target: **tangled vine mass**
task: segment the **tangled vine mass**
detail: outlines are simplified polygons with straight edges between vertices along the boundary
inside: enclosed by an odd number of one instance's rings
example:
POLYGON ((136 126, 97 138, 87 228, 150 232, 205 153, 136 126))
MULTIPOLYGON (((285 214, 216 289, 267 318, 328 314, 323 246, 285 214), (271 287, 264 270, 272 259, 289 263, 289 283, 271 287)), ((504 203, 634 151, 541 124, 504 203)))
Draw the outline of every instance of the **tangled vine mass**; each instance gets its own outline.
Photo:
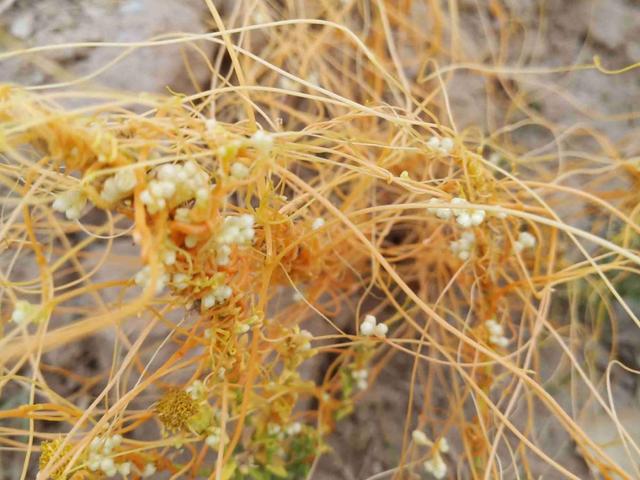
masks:
MULTIPOLYGON (((576 68, 527 71, 479 63, 467 64, 448 48, 457 31, 433 1, 433 27, 427 35, 402 2, 339 2, 343 20, 332 19, 329 7, 314 20, 297 18, 284 7, 275 18, 203 34, 173 34, 131 47, 136 50, 167 42, 198 50, 208 43, 228 56, 228 65, 208 63, 214 82, 191 93, 127 93, 81 87, 88 77, 43 87, 0 84, 0 312, 0 392, 21 392, 19 404, 4 403, 0 412, 0 447, 20 455, 25 479, 122 478, 313 479, 320 459, 332 452, 331 435, 393 376, 401 377, 400 435, 390 447, 393 460, 380 469, 390 478, 533 478, 543 465, 550 478, 580 478, 555 456, 562 441, 575 446, 590 470, 611 478, 633 478, 581 427, 580 416, 590 408, 606 413, 614 430, 635 447, 607 397, 608 370, 620 363, 611 341, 606 372, 591 360, 601 338, 615 338, 618 321, 640 323, 626 294, 638 280, 638 142, 614 142, 589 123, 562 132, 523 101, 531 76, 560 97, 555 78, 576 68), (487 128, 457 128, 448 106, 447 81, 456 68, 468 69, 494 88, 512 89, 509 105, 487 128), (55 353, 89 342, 110 360, 98 369, 84 369, 91 351, 71 364, 57 365, 55 353), (531 150, 518 144, 518 131, 532 126, 550 131, 552 140, 531 150), (551 421, 557 426, 558 445, 544 441, 540 433, 551 421), (390 30, 402 29, 402 42, 394 44, 390 30), (568 394, 560 386, 569 375, 574 383, 568 394), (73 388, 57 392, 61 378, 73 388), (286 40, 297 35, 300 47, 286 40)), ((34 47, 0 54, 0 62, 42 52, 34 47)), ((500 41, 505 48, 518 37, 506 26, 500 41)), ((606 74, 599 60, 581 68, 606 74)), ((213 11, 216 22, 232 22, 213 11)), ((110 45, 125 52, 130 45, 110 45)))

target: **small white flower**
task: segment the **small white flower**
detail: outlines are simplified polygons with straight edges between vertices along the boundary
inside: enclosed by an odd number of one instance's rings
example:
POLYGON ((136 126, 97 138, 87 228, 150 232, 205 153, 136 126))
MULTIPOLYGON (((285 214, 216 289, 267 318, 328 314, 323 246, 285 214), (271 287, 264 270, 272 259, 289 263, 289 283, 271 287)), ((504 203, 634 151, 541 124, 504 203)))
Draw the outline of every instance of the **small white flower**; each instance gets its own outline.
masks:
POLYGON ((119 191, 123 194, 130 193, 135 187, 137 183, 137 179, 134 170, 130 169, 124 169, 117 172, 114 177, 115 184, 119 191))
MULTIPOLYGON (((427 210, 435 215, 439 218, 443 220, 448 220, 453 214, 451 208, 441 207, 432 207, 427 210)), ((428 203, 432 205, 441 203, 441 200, 435 198, 431 198, 428 203)))
POLYGON ((157 178, 162 181, 168 181, 173 182, 176 180, 181 169, 178 165, 170 164, 164 164, 157 168, 157 178))
POLYGON ((468 227, 472 226, 472 221, 471 217, 468 213, 464 212, 457 215, 456 220, 457 223, 464 228, 468 228, 468 227))
POLYGON ((439 148, 440 144, 440 140, 437 136, 433 136, 428 140, 427 145, 430 147, 435 149, 439 148))
POLYGON ((103 457, 100 463, 100 469, 104 472, 109 476, 115 475, 115 469, 116 469, 115 464, 112 458, 108 457, 103 457), (114 471, 112 475, 108 475, 110 471, 114 471))
POLYGON ((441 479, 444 478, 447 472, 447 465, 439 454, 435 454, 434 457, 424 462, 424 467, 426 471, 432 475, 437 479, 441 479))
POLYGON ((197 236, 191 235, 187 235, 184 240, 184 245, 188 248, 192 248, 196 246, 199 240, 197 236))
POLYGON ((519 233, 518 242, 525 248, 533 248, 535 247, 537 242, 535 237, 531 234, 528 232, 521 232, 519 233))
POLYGON ((147 463, 144 468, 142 472, 142 476, 145 477, 149 477, 155 474, 157 470, 155 464, 151 463, 147 463))
POLYGON ((102 459, 102 457, 94 452, 90 453, 89 458, 87 462, 87 466, 90 470, 95 472, 96 471, 100 468, 100 464, 102 459))
POLYGON ((205 442, 210 448, 217 448, 219 445, 220 441, 220 437, 219 433, 212 433, 206 437, 205 442))
POLYGON ((361 335, 365 336, 369 336, 373 335, 377 337, 381 338, 385 337, 388 332, 388 326, 383 323, 377 323, 376 317, 370 314, 367 314, 364 319, 360 326, 360 331, 361 335))
POLYGON ((173 250, 165 250, 162 254, 162 262, 166 265, 174 265, 176 262, 176 252, 173 250))
POLYGON ((202 187, 197 189, 195 193, 196 203, 198 205, 205 205, 209 198, 209 189, 205 187, 202 187))
POLYGON ((114 178, 110 177, 104 182, 103 187, 101 193, 101 198, 108 202, 115 202, 120 199, 121 192, 114 178))
POLYGON ((373 335, 380 338, 384 338, 388 332, 388 327, 386 324, 382 323, 378 323, 374 328, 373 335))
POLYGON ((450 447, 447 439, 443 437, 436 443, 437 448, 438 448, 441 453, 448 453, 450 449, 450 447))
POLYGON ((251 243, 254 239, 255 233, 254 225, 255 221, 255 216, 248 214, 244 214, 239 216, 231 216, 224 219, 222 227, 216 238, 218 244, 228 244, 226 245, 237 244, 242 245, 251 243))
POLYGON ((189 223, 190 219, 189 220, 190 210, 187 208, 177 208, 174 213, 174 220, 183 223, 189 223))
POLYGON ((400 174, 400 178, 404 179, 408 179, 410 178, 409 173, 407 170, 403 170, 400 174))
POLYGON ((424 432, 421 431, 416 429, 412 433, 412 438, 415 444, 423 446, 427 446, 431 444, 431 443, 427 436, 424 432))
POLYGON ((485 217, 485 211, 483 210, 476 210, 471 213, 471 221, 472 225, 476 226, 480 225, 483 221, 485 217))
POLYGON ((95 451, 97 451, 101 449, 104 442, 102 438, 103 437, 95 436, 91 441, 90 446, 90 450, 95 451))
POLYGON ((182 273, 175 273, 172 277, 172 281, 173 285, 176 290, 183 290, 187 288, 188 286, 188 282, 190 278, 189 275, 182 273))
POLYGON ((453 241, 450 244, 450 249, 460 260, 465 261, 470 258, 471 252, 474 246, 475 240, 475 234, 471 231, 464 231, 459 240, 453 241))
POLYGON ((454 140, 448 137, 440 138, 436 136, 432 136, 427 142, 427 146, 433 149, 442 154, 446 155, 450 153, 454 146, 454 140))
POLYGON ((231 248, 229 245, 221 244, 216 249, 216 263, 221 266, 225 266, 229 264, 230 260, 231 248))
POLYGON ((500 347, 504 348, 509 345, 509 341, 504 335, 504 330, 502 326, 495 321, 495 319, 490 319, 485 322, 485 326, 489 333, 489 342, 494 345, 500 347))
POLYGON ((234 162, 230 168, 230 172, 232 177, 238 180, 243 180, 248 177, 250 173, 250 169, 241 162, 234 162))
POLYGON ((364 369, 360 369, 352 372, 352 376, 356 383, 356 387, 360 390, 366 390, 368 387, 368 370, 364 369))
POLYGON ((125 477, 129 475, 131 472, 131 462, 125 462, 120 464, 119 464, 117 468, 118 472, 121 475, 125 477))
POLYGON ((265 154, 269 153, 273 146, 273 135, 263 130, 257 130, 251 137, 251 143, 260 153, 265 154))
POLYGON ((302 430, 302 424, 299 422, 295 422, 285 428, 287 429, 285 430, 288 435, 293 436, 299 434, 302 430))
POLYGON ((324 218, 320 217, 319 217, 315 219, 312 224, 312 228, 313 230, 317 230, 321 228, 325 225, 325 221, 324 218))
POLYGON ((360 331, 361 335, 368 336, 372 335, 374 331, 377 322, 376 317, 370 314, 367 314, 362 322, 360 327, 360 331))
POLYGON ((82 213, 87 201, 85 196, 80 190, 72 190, 70 191, 64 192, 58 195, 52 204, 52 208, 56 211, 65 213, 66 218, 70 220, 75 220, 81 217, 82 213))
POLYGON ((202 306, 206 309, 214 307, 217 304, 223 303, 230 298, 232 294, 232 290, 229 286, 225 285, 220 286, 216 287, 202 298, 202 306))
POLYGON ((447 154, 450 153, 453 148, 454 144, 453 139, 446 137, 440 141, 440 148, 442 152, 447 154))
POLYGON ((22 300, 18 300, 15 305, 11 317, 11 321, 19 325, 26 325, 34 320, 37 312, 36 306, 26 301, 22 300))
MULTIPOLYGON (((147 265, 137 273, 134 278, 135 283, 142 288, 146 288, 146 287, 150 281, 150 276, 151 274, 150 267, 147 265)), ((160 293, 164 289, 167 284, 169 280, 169 274, 162 272, 156 282, 156 293, 160 293)))

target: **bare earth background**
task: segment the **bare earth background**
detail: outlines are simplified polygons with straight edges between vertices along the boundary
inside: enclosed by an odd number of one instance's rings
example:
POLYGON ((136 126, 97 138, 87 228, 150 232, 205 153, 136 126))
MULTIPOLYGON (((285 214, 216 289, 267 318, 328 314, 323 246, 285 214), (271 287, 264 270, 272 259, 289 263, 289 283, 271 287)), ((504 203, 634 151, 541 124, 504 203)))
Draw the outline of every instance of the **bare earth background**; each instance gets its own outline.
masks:
MULTIPOLYGON (((27 46, 75 42, 122 42, 141 41, 170 32, 205 32, 212 28, 204 1, 194 0, 0 0, 0 51, 27 46)), ((502 2, 519 18, 525 31, 542 32, 523 42, 531 65, 564 66, 590 62, 595 54, 600 55, 606 65, 623 66, 640 60, 640 2, 632 0, 605 0, 598 2, 582 0, 509 0, 502 2), (543 25, 539 24, 539 7, 542 2, 547 6, 543 25)), ((407 400, 402 392, 407 392, 411 365, 401 358, 393 362, 353 416, 343 421, 330 439, 333 451, 324 456, 317 466, 314 477, 318 479, 360 479, 394 466, 397 461, 407 400)), ((192 83, 185 72, 183 55, 177 47, 156 47, 137 50, 89 82, 91 86, 145 92, 167 92, 167 85, 176 91, 193 91, 192 83)), ((0 82, 38 85, 89 74, 96 71, 121 53, 120 49, 96 48, 70 48, 32 61, 20 60, 0 64, 0 82)), ((611 114, 640 109, 640 77, 612 77, 590 71, 566 74, 560 83, 581 102, 603 114, 611 114)), ((489 100, 499 109, 508 106, 508 99, 487 99, 482 81, 477 77, 463 72, 454 77, 448 88, 455 119, 459 127, 474 125, 486 130, 485 115, 489 100)), ((47 361, 64 367, 80 369, 85 373, 102 370, 111 363, 111 351, 95 347, 112 341, 112 334, 105 333, 47 355, 47 361)), ((640 411, 638 407, 638 386, 634 377, 619 375, 613 378, 618 410, 623 423, 633 429, 640 441, 640 411)), ((486 7, 486 1, 461 0, 459 4, 462 24, 462 48, 471 52, 478 48, 478 38, 484 37, 480 14, 486 7)), ((571 470, 590 477, 579 455, 553 423, 538 426, 555 448, 557 459, 571 470)), ((545 118, 569 127, 579 120, 579 115, 556 96, 540 96, 535 106, 545 118)), ((640 331, 630 322, 620 325, 620 350, 628 365, 640 366, 640 331)), ((0 480, 18 479, 22 467, 21 458, 0 452, 0 480)), ((582 423, 593 438, 604 443, 611 434, 598 418, 589 418, 582 423)), ((520 135, 522 144, 534 148, 549 142, 548 133, 531 128, 520 135)), ((608 122, 596 125, 614 139, 622 139, 632 126, 623 122, 608 122)), ((24 402, 24 391, 3 391, 0 409, 24 402)), ((204 86, 210 84, 209 72, 195 71, 196 80, 204 86)), ((51 386, 62 395, 68 387, 62 377, 59 386, 51 386)), ((127 254, 132 247, 122 243, 114 248, 127 254)), ((608 447, 614 457, 624 457, 615 447, 608 447)), ((638 299, 628 298, 628 302, 638 311, 638 299)), ((416 15, 427 6, 416 5, 416 15)), ((24 265, 25 275, 29 276, 30 265, 24 265)), ((205 48, 204 53, 212 57, 214 52, 205 48)), ((557 388, 568 388, 568 384, 558 383, 557 388)), ((495 27, 487 15, 489 29, 495 27)), ((544 475, 545 467, 541 464, 539 474, 544 475)), ((419 391, 414 401, 421 402, 419 391)), ((608 347, 603 345, 603 358, 608 347)))

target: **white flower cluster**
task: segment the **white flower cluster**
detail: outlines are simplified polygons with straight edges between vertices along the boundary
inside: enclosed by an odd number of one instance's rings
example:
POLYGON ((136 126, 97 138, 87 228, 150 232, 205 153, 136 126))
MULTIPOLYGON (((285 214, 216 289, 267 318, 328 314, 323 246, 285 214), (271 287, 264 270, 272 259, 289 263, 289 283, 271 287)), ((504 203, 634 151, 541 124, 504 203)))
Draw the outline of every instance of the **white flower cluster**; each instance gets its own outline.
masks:
POLYGON ((366 390, 368 387, 368 370, 364 369, 360 369, 352 372, 352 376, 356 383, 356 385, 359 390, 366 390))
MULTIPOLYGON (((480 225, 484 221, 486 214, 485 210, 472 208, 454 208, 454 209, 443 207, 428 207, 428 212, 435 214, 439 219, 448 220, 454 215, 457 223, 462 227, 467 228, 480 225)), ((459 197, 455 197, 449 202, 453 205, 460 206, 468 204, 466 199, 459 197)), ((432 205, 442 203, 442 201, 434 198, 431 198, 428 203, 432 205)))
POLYGON ((534 248, 536 244, 536 238, 531 234, 527 232, 520 232, 518 236, 518 240, 514 242, 514 248, 516 252, 520 252, 527 248, 534 248))
POLYGON ((245 244, 249 243, 253 240, 255 233, 254 227, 255 219, 253 215, 248 214, 244 214, 239 216, 230 216, 225 218, 221 230, 218 234, 216 239, 219 244, 245 244))
POLYGON ((248 214, 244 214, 239 216, 230 216, 225 218, 221 229, 216 236, 216 264, 223 266, 228 265, 230 259, 231 245, 235 244, 242 245, 250 244, 253 240, 255 236, 255 216, 248 214))
POLYGON ((450 249, 460 260, 465 261, 470 258, 471 252, 474 246, 475 242, 475 234, 471 231, 466 231, 462 233, 460 240, 450 242, 450 249))
POLYGON ((209 196, 209 177, 194 161, 188 161, 183 164, 165 164, 155 169, 155 179, 150 180, 146 189, 141 192, 140 199, 146 205, 148 213, 153 214, 165 208, 170 200, 176 203, 182 203, 195 197, 197 204, 205 203, 209 196))
POLYGON ((485 326, 489 332, 490 336, 489 340, 491 344, 504 348, 508 345, 509 341, 504 335, 504 330, 502 325, 498 324, 495 319, 490 319, 485 322, 485 326))
POLYGON ((376 317, 370 314, 366 314, 364 319, 360 326, 360 333, 365 336, 369 336, 373 335, 380 338, 384 338, 388 332, 388 326, 382 322, 378 323, 376 317))
POLYGON ((443 459, 442 454, 449 452, 450 448, 446 438, 442 438, 434 444, 421 430, 414 430, 412 433, 412 439, 417 445, 434 447, 434 453, 431 458, 424 462, 424 466, 425 470, 436 478, 441 479, 445 477, 447 473, 447 466, 443 459))
POLYGON ((144 468, 142 472, 142 476, 146 478, 146 477, 150 477, 155 474, 157 469, 156 468, 155 464, 151 463, 147 463, 144 468))
POLYGON ((436 136, 432 136, 427 143, 428 146, 442 154, 449 154, 453 148, 454 144, 453 139, 447 137, 441 138, 436 136))
POLYGON ((101 198, 110 203, 114 203, 130 195, 137 183, 135 172, 130 169, 125 169, 117 172, 114 176, 110 177, 104 182, 101 194, 101 198))
POLYGON ((168 249, 164 251, 163 251, 161 255, 161 260, 164 265, 169 265, 167 266, 173 265, 175 264, 177 259, 177 255, 175 250, 168 249))
POLYGON ((59 194, 54 201, 52 205, 52 208, 57 211, 65 214, 66 218, 70 220, 75 220, 81 217, 82 213, 87 201, 86 197, 80 190, 70 190, 59 194))
POLYGON ((225 285, 221 285, 216 287, 202 297, 202 306, 206 309, 212 308, 217 304, 221 304, 230 298, 233 293, 231 287, 225 285))
POLYGON ((29 302, 22 300, 18 300, 15 305, 11 316, 11 320, 15 323, 19 325, 27 325, 35 319, 37 311, 37 307, 29 302))
POLYGON ((89 469, 94 472, 100 470, 108 477, 112 477, 119 473, 123 478, 130 474, 132 466, 131 462, 124 462, 117 465, 111 456, 112 450, 120 445, 123 438, 119 435, 102 437, 98 436, 91 441, 88 461, 87 465, 89 469))
MULTIPOLYGON (((149 266, 147 265, 137 272, 134 278, 135 283, 140 287, 145 288, 149 283, 151 279, 151 271, 149 266)), ((160 293, 165 287, 169 281, 170 278, 168 274, 163 271, 158 278, 156 284, 156 293, 160 293)))
MULTIPOLYGON (((451 218, 452 214, 452 209, 445 207, 428 207, 427 209, 430 213, 434 214, 439 218, 443 220, 447 220, 451 218)), ((433 205, 442 203, 444 202, 436 198, 431 198, 428 202, 428 204, 433 205)))

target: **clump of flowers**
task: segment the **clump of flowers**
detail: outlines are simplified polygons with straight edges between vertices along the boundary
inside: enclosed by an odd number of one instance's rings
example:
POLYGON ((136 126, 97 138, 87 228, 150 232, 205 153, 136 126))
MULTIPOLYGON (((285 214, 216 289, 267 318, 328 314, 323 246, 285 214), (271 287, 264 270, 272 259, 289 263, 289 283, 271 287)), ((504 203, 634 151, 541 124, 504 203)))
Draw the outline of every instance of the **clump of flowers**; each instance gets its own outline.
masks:
POLYGON ((443 458, 443 454, 449 453, 450 448, 447 439, 443 437, 435 442, 431 441, 424 432, 415 429, 412 433, 412 439, 416 445, 421 446, 431 447, 431 457, 424 462, 423 464, 425 471, 437 479, 441 479, 445 477, 447 473, 447 465, 443 458))
POLYGON ((360 333, 365 336, 375 336, 379 338, 385 338, 388 332, 388 327, 385 323, 381 322, 378 323, 376 317, 370 314, 366 314, 364 319, 360 326, 360 333))
POLYGON ((452 138, 446 137, 440 137, 433 135, 435 136, 430 137, 426 144, 437 152, 441 154, 446 155, 450 154, 454 146, 454 142, 452 138))
POLYGON ((472 231, 466 231, 462 233, 461 238, 450 243, 450 249, 460 260, 465 261, 470 258, 474 245, 476 240, 475 235, 472 231))
POLYGON ((514 248, 516 252, 520 252, 528 248, 534 248, 536 245, 536 238, 530 233, 525 231, 518 234, 518 239, 514 243, 514 248))
POLYGON ((443 203, 441 200, 433 198, 427 203, 434 206, 428 207, 428 211, 434 214, 439 218, 445 220, 455 217, 457 224, 464 228, 468 228, 481 225, 484 220, 486 215, 486 210, 471 207, 467 208, 461 208, 469 203, 466 199, 459 197, 455 197, 450 202, 451 204, 456 206, 456 208, 441 207, 436 205, 443 203))
POLYGON ((502 326, 494 319, 490 319, 485 322, 485 326, 489 334, 489 339, 490 343, 496 346, 504 348, 508 345, 509 341, 504 335, 504 330, 502 326))
POLYGON ((78 220, 82 215, 83 210, 87 203, 87 199, 84 193, 80 190, 70 190, 61 193, 56 197, 52 205, 52 208, 57 211, 65 214, 66 218, 70 220, 78 220))
POLYGON ((107 202, 114 203, 131 195, 137 183, 135 171, 131 169, 125 169, 123 170, 119 170, 114 176, 107 178, 104 183, 101 194, 101 198, 107 202))
POLYGON ((132 463, 128 461, 117 463, 113 456, 113 450, 118 448, 122 442, 122 436, 117 434, 112 436, 97 436, 92 439, 89 449, 89 454, 87 462, 87 466, 89 470, 95 472, 99 471, 109 478, 119 474, 125 477, 131 473, 132 463))
POLYGON ((152 178, 140 195, 140 199, 146 206, 149 213, 154 214, 168 206, 175 206, 195 198, 196 205, 205 203, 208 199, 210 190, 209 183, 209 177, 194 161, 188 161, 183 164, 166 164, 159 167, 152 173, 152 178))

